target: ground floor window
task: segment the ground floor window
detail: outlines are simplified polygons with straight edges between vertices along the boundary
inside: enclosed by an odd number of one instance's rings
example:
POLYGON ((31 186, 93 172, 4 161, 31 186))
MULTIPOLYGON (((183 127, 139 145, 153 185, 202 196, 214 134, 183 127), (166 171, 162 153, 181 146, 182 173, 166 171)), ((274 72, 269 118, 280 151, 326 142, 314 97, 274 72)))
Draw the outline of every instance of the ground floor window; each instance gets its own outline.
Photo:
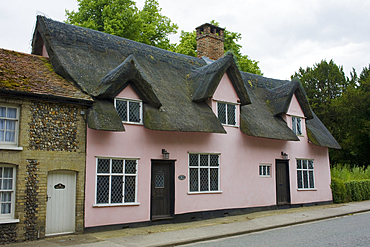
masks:
POLYGON ((297 164, 297 179, 298 189, 310 189, 315 188, 314 179, 314 164, 313 160, 303 159, 298 159, 296 160, 297 164))
POLYGON ((14 191, 15 193, 15 174, 16 176, 15 168, 11 166, 0 166, 0 218, 14 218, 14 212, 15 196, 14 191))
POLYGON ((220 173, 219 154, 198 154, 191 153, 189 156, 189 192, 199 192, 220 191, 220 173))
POLYGON ((96 204, 116 204, 135 203, 137 196, 137 171, 138 159, 121 159, 101 158, 97 158, 97 165, 96 188, 96 204))
POLYGON ((271 164, 260 164, 259 167, 259 176, 262 177, 271 177, 271 164))

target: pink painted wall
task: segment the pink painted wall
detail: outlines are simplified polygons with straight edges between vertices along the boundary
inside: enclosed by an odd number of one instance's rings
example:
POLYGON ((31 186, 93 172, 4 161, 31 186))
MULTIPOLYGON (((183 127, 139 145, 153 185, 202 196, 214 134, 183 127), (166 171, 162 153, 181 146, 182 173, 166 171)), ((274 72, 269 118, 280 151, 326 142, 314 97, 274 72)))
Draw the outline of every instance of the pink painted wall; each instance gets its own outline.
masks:
MULTIPOLYGON (((176 159, 175 168, 175 214, 179 214, 191 212, 232 208, 241 208, 276 205, 275 159, 281 159, 281 151, 288 153, 290 161, 290 183, 291 203, 296 204, 331 200, 330 179, 328 149, 308 143, 307 134, 299 138, 300 142, 274 140, 270 139, 251 137, 244 134, 236 127, 224 126, 228 134, 169 132, 148 130, 141 125, 125 124, 126 132, 113 132, 87 129, 86 197, 85 202, 85 227, 146 221, 150 221, 150 203, 151 159, 162 159, 161 149, 165 148, 170 154, 170 159, 176 159), (137 201, 139 205, 133 206, 93 207, 95 200, 96 156, 130 158, 140 158, 138 162, 138 186, 137 201), (220 153, 220 193, 208 193, 188 194, 188 152, 209 153, 220 153), (316 190, 306 191, 297 191, 297 184, 295 162, 296 158, 314 159, 315 171, 315 182, 316 190), (259 177, 259 164, 272 164, 271 177, 265 178, 259 177), (186 175, 186 180, 178 180, 178 175, 186 175)), ((237 103, 237 96, 228 77, 224 75, 211 103, 213 109, 215 109, 215 99, 237 103)), ((131 87, 127 87, 117 97, 140 99, 131 87)), ((292 112, 303 115, 298 103, 294 104, 294 98, 288 113, 292 112)), ((291 118, 288 114, 285 118, 291 118)))

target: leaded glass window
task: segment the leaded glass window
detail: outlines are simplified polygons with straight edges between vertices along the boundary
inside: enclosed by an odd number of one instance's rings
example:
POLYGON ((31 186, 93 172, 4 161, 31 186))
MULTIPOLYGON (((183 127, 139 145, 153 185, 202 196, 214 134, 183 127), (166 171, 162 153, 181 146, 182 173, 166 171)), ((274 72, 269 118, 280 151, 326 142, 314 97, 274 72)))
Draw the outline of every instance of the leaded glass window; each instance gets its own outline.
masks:
POLYGON ((236 105, 234 104, 227 103, 217 102, 217 112, 218 118, 222 124, 226 125, 230 125, 235 126, 237 122, 236 117, 237 119, 236 110, 236 105))
POLYGON ((201 192, 220 191, 220 173, 219 154, 189 154, 189 192, 201 192))
POLYGON ((18 108, 13 107, 1 106, 0 107, 0 144, 15 144, 17 143, 18 121, 18 108))
POLYGON ((300 135, 301 136, 303 132, 302 131, 302 118, 297 117, 293 117, 292 115, 292 129, 293 131, 296 135, 300 135))
POLYGON ((314 179, 314 164, 313 160, 302 159, 298 159, 296 160, 297 164, 297 183, 298 189, 311 189, 315 188, 314 179))
POLYGON ((137 159, 120 159, 98 158, 97 161, 97 169, 96 192, 96 204, 117 204, 134 203, 136 202, 137 184, 137 159))
POLYGON ((124 123, 142 123, 142 102, 138 100, 118 99, 119 98, 115 99, 115 106, 119 116, 124 123))

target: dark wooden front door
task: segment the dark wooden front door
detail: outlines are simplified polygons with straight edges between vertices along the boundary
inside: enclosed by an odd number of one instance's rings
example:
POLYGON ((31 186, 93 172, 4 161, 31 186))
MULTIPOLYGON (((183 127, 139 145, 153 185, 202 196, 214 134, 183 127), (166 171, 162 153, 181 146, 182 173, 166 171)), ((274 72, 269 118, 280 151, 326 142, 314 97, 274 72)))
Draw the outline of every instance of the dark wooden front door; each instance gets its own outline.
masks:
POLYGON ((174 161, 157 160, 152 162, 151 190, 151 219, 154 220, 172 219, 174 212, 174 161))
POLYGON ((289 205, 290 203, 290 194, 289 173, 289 161, 287 160, 276 160, 276 187, 277 205, 289 205))

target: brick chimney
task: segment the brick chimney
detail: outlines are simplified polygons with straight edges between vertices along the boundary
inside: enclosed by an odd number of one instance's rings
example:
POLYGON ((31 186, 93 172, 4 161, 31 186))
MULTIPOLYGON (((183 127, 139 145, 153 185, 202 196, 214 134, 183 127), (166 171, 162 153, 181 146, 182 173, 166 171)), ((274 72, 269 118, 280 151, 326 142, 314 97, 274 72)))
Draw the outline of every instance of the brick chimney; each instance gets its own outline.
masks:
POLYGON ((224 53, 224 29, 210 24, 206 23, 196 28, 197 51, 197 57, 200 58, 204 56, 208 57, 209 59, 216 60, 221 57, 224 53))

